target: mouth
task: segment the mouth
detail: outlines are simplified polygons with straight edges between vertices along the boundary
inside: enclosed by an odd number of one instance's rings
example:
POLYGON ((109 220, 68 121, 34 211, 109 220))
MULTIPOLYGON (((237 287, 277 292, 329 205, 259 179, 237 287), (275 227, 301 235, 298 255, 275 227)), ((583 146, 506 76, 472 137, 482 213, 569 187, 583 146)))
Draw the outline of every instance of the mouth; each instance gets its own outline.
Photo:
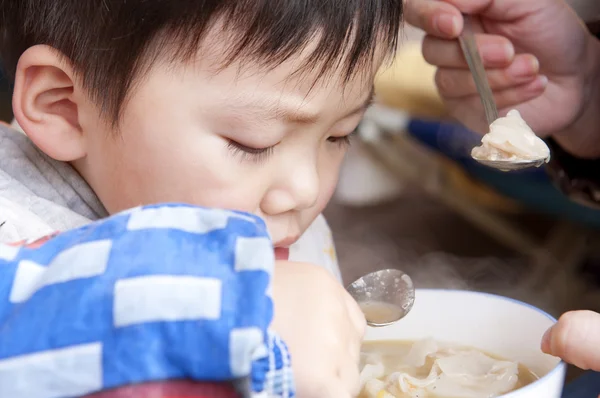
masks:
POLYGON ((283 260, 288 261, 289 259, 289 248, 280 247, 276 247, 274 248, 275 258, 277 260, 283 260))
POLYGON ((290 249, 288 248, 300 238, 298 237, 289 237, 275 243, 274 246, 274 251, 276 260, 289 260, 289 255, 290 249))

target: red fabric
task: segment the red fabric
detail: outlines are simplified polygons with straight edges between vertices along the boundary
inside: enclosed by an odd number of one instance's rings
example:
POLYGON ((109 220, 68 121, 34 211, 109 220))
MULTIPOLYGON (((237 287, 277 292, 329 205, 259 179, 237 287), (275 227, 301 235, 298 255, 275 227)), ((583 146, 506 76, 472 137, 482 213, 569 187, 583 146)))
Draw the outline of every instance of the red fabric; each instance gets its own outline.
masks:
POLYGON ((83 397, 84 398, 240 398, 234 388, 228 383, 199 383, 188 381, 165 381, 163 382, 146 383, 138 385, 134 385, 111 390, 104 391, 83 397))

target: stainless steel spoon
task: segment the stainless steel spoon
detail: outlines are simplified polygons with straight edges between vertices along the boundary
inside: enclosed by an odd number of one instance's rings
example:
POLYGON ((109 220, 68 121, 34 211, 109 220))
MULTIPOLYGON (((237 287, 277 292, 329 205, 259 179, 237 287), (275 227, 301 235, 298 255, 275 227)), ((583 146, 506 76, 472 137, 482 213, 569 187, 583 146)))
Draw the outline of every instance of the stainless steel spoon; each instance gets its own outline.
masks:
POLYGON ((410 277, 402 271, 394 269, 385 269, 368 274, 360 278, 347 287, 347 290, 360 306, 365 316, 368 325, 374 327, 380 327, 392 324, 403 318, 412 308, 415 297, 415 291, 413 283, 410 277))
MULTIPOLYGON (((488 125, 491 125, 498 117, 498 111, 494 99, 493 93, 489 85, 481 57, 477 48, 471 17, 464 15, 464 28, 462 33, 459 37, 459 43, 472 75, 483 106, 488 125)), ((503 171, 511 171, 534 167, 540 167, 550 159, 545 158, 526 160, 516 160, 504 159, 492 160, 480 158, 473 156, 476 161, 486 166, 503 171)))
POLYGON ((497 169, 501 171, 513 171, 520 170, 533 167, 539 167, 548 162, 546 158, 541 159, 529 160, 491 160, 478 158, 473 156, 473 158, 479 163, 486 166, 497 169))

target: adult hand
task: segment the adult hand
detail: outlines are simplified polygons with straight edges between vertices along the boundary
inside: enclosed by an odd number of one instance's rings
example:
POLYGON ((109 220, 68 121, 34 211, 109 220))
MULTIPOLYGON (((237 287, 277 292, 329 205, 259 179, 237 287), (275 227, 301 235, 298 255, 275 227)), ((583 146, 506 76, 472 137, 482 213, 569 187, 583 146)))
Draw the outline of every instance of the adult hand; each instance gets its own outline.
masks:
MULTIPOLYGON (((436 82, 451 114, 471 129, 485 134, 488 128, 473 80, 456 39, 463 29, 463 13, 474 15, 476 38, 501 115, 513 108, 517 109, 535 132, 542 136, 554 135, 567 150, 581 156, 592 156, 591 152, 600 154, 600 144, 590 149, 588 137, 583 137, 588 129, 572 129, 586 112, 592 92, 597 88, 593 85, 598 69, 600 53, 597 40, 589 34, 582 22, 564 0, 407 0, 406 13, 408 22, 425 30, 427 34, 423 44, 423 53, 426 60, 437 67, 436 82)), ((595 128, 593 142, 600 143, 595 128)))

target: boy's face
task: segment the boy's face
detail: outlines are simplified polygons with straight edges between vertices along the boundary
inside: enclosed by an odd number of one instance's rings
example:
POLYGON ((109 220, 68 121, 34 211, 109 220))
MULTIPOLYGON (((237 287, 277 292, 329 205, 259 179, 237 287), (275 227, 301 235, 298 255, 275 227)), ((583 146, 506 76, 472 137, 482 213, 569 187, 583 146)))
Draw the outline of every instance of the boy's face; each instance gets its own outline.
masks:
POLYGON ((217 71, 213 60, 219 60, 219 53, 203 52, 202 61, 175 67, 166 63, 156 63, 134 88, 124 107, 118 133, 114 131, 99 116, 96 108, 90 102, 79 107, 79 121, 86 140, 87 156, 74 163, 111 213, 142 204, 162 202, 184 202, 202 206, 225 208, 251 212, 265 218, 276 246, 285 247, 293 243, 322 211, 332 196, 347 146, 345 138, 354 131, 362 117, 372 92, 373 76, 380 64, 372 65, 372 70, 347 82, 327 77, 315 83, 316 72, 294 73, 306 58, 302 55, 268 71, 248 62, 217 71))

